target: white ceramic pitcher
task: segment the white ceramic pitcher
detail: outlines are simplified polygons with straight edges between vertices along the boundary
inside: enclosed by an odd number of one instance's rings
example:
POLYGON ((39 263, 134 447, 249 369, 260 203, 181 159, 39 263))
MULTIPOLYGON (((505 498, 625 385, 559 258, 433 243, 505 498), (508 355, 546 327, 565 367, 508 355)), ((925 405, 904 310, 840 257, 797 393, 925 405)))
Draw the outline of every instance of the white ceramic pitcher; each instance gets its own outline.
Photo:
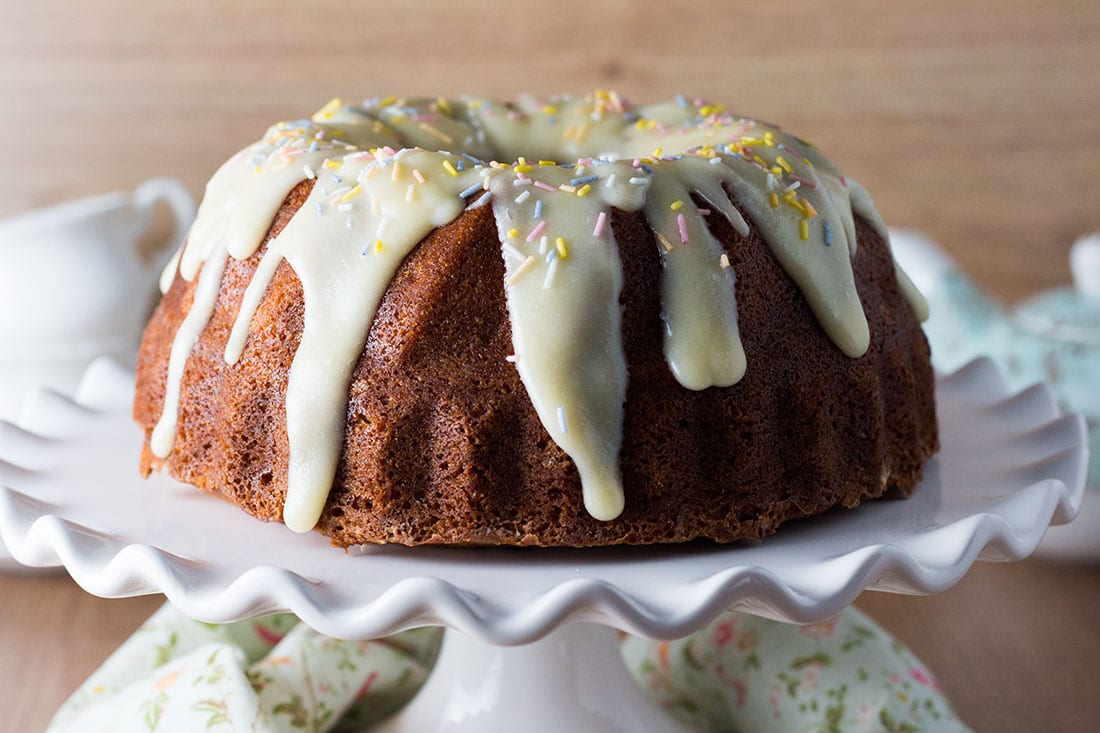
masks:
POLYGON ((156 299, 158 272, 185 234, 196 213, 192 196, 178 180, 158 177, 144 182, 133 191, 117 191, 29 212, 0 222, 0 418, 15 420, 24 395, 37 385, 72 391, 87 364, 97 356, 106 355, 132 363, 144 324, 156 299), (152 221, 153 208, 161 201, 170 208, 175 222, 173 235, 151 252, 141 252, 139 246, 152 221))

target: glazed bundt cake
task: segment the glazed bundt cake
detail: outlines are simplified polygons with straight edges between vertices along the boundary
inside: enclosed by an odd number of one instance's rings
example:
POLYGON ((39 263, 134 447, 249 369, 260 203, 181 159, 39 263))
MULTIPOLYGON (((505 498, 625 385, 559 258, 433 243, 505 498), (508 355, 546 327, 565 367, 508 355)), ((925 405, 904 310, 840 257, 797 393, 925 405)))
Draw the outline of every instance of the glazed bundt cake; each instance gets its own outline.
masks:
POLYGON ((165 294, 148 327, 140 354, 134 416, 146 432, 142 471, 157 469, 229 500, 260 519, 284 521, 294 531, 320 530, 339 546, 369 543, 581 546, 759 538, 789 519, 913 490, 938 443, 928 347, 919 325, 927 306, 891 257, 885 228, 865 190, 804 141, 700 99, 633 107, 612 92, 580 98, 372 100, 355 107, 334 100, 311 119, 282 123, 225 163, 210 181, 195 224, 162 282, 165 294))

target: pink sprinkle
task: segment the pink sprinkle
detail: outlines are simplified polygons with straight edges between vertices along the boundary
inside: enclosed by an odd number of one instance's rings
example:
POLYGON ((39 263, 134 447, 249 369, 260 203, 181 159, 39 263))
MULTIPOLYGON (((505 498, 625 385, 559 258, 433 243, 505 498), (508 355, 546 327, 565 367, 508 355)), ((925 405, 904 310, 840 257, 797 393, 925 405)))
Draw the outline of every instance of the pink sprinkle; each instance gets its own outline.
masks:
POLYGON ((698 208, 698 213, 703 216, 708 216, 712 213, 711 209, 707 208, 698 208))
POLYGON ((640 159, 636 158, 635 158, 632 163, 632 167, 636 169, 640 168, 641 164, 641 163, 640 159))
POLYGON ((605 230, 607 219, 607 212, 601 211, 598 216, 593 232, 593 236, 599 238, 605 230))
POLYGON ((550 191, 555 191, 559 190, 555 187, 542 181, 537 180, 534 182, 534 186, 550 191))
POLYGON ((684 215, 681 213, 677 215, 677 220, 681 243, 686 244, 689 240, 686 222, 684 215))
POLYGON ((526 238, 526 242, 530 243, 536 239, 543 231, 547 226, 547 221, 544 219, 539 222, 530 232, 526 238))

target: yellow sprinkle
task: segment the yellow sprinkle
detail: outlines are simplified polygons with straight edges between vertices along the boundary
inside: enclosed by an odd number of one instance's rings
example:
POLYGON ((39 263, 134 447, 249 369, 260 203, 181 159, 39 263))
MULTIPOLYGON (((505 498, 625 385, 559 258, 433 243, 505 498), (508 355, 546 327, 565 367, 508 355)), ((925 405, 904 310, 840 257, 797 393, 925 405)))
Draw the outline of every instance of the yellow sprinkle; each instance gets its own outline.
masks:
POLYGON ((452 110, 448 100, 442 97, 439 97, 436 102, 438 109, 448 116, 452 115, 452 110))
POLYGON ((807 216, 811 218, 816 217, 818 213, 809 201, 805 198, 802 198, 802 203, 807 216))
POLYGON ((402 171, 402 165, 400 161, 394 161, 392 168, 391 176, 391 180, 395 182, 401 179, 402 171))
POLYGON ((389 96, 381 101, 379 104, 380 107, 386 107, 394 104, 398 99, 394 96, 389 96))
POLYGON ((584 140, 589 130, 589 124, 587 120, 578 127, 576 132, 575 139, 576 142, 580 142, 584 140))
POLYGON ((576 126, 569 126, 565 128, 562 134, 564 139, 571 139, 576 133, 576 126))
POLYGON ((426 122, 420 122, 419 127, 426 132, 437 138, 446 144, 449 144, 453 142, 453 137, 447 134, 426 122))
POLYGON ((800 237, 803 241, 808 240, 808 223, 807 219, 801 219, 800 222, 800 237))
POLYGON ((316 122, 323 120, 331 119, 335 114, 343 105, 341 98, 333 98, 316 113, 313 115, 312 120, 316 122))
POLYGON ((670 206, 671 211, 677 211, 683 207, 684 203, 682 200, 675 200, 670 206))
POLYGON ((425 183, 426 179, 422 173, 417 169, 413 169, 413 176, 417 181, 419 183, 425 183))
POLYGON ((657 231, 656 235, 659 242, 665 250, 671 252, 674 248, 670 241, 665 237, 663 233, 657 231))
POLYGON ((416 188, 415 190, 415 184, 409 184, 406 192, 405 201, 408 203, 414 202, 415 197, 416 188))
POLYGON ((720 267, 723 269, 729 268, 730 264, 729 259, 727 254, 724 253, 720 256, 719 261, 720 267))
POLYGON ((568 252, 564 238, 559 236, 555 241, 555 246, 561 259, 566 259, 568 256, 568 252))
POLYGON ((559 112, 555 106, 547 104, 542 107, 542 112, 549 116, 555 115, 559 112))
POLYGON ((380 238, 379 240, 376 240, 375 247, 375 251, 380 253, 383 249, 383 242, 380 238))
POLYGON ((753 161, 766 168, 767 168, 767 164, 759 155, 755 155, 752 159, 753 161))
POLYGON ((741 141, 743 145, 750 146, 760 144, 764 142, 761 139, 749 136, 742 136, 741 141))
POLYGON ((592 188, 591 184, 584 184, 581 188, 576 191, 576 195, 582 197, 586 195, 590 192, 592 188))
POLYGON ((349 201, 357 196, 362 193, 361 185, 357 185, 352 188, 341 196, 338 200, 342 203, 349 201))
POLYGON ((576 187, 569 184, 561 184, 558 188, 562 191, 569 193, 576 193, 576 187))
POLYGON ((802 161, 807 167, 812 168, 813 166, 811 161, 807 158, 803 158, 802 161))
POLYGON ((770 202, 772 207, 774 208, 779 206, 779 202, 777 194, 773 191, 770 195, 770 202))
POLYGON ((330 158, 324 160, 323 164, 322 164, 324 168, 331 170, 340 168, 343 162, 330 158))
POLYGON ((793 173, 793 169, 782 156, 777 156, 776 161, 787 173, 793 173))
POLYGON ((777 176, 781 176, 784 172, 782 168, 778 166, 773 166, 770 170, 770 172, 777 176))
POLYGON ((518 173, 526 173, 531 172, 534 168, 530 165, 525 163, 521 163, 513 167, 514 171, 518 173))
POLYGON ((514 239, 517 236, 519 232, 517 228, 511 228, 507 233, 507 237, 510 239, 514 239))
POLYGON ((459 174, 455 167, 450 160, 444 160, 442 163, 442 167, 453 177, 457 177, 459 174))
POLYGON ((652 156, 654 158, 660 158, 663 152, 663 148, 659 147, 658 147, 653 151, 652 156))
POLYGON ((555 166, 557 165, 556 161, 550 160, 539 160, 538 163, 539 166, 555 166))
POLYGON ((253 168, 252 175, 256 175, 260 173, 262 169, 260 166, 257 166, 253 168))
POLYGON ((537 258, 530 254, 524 261, 508 278, 506 282, 507 285, 513 285, 517 282, 529 271, 530 271, 537 261, 537 258))
POLYGON ((774 134, 769 131, 765 132, 763 136, 764 142, 768 147, 775 147, 774 134))

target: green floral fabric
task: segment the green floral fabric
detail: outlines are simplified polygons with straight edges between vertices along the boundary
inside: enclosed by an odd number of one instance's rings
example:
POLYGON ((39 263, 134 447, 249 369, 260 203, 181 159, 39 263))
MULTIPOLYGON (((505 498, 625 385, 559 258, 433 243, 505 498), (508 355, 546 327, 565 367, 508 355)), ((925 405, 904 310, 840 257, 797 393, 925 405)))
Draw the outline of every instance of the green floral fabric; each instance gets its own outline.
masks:
MULTIPOLYGON (((163 733, 181 731, 281 733, 364 732, 411 700, 431 671, 444 632, 437 628, 420 629, 373 641, 342 641, 319 635, 287 613, 218 626, 192 621, 167 604, 126 641, 70 698, 55 715, 48 732, 163 733)), ((795 626, 730 612, 687 639, 665 643, 624 636, 622 653, 637 681, 670 712, 701 731, 950 731, 967 731, 954 715, 929 670, 876 624, 852 608, 827 621, 809 626, 795 626)))

